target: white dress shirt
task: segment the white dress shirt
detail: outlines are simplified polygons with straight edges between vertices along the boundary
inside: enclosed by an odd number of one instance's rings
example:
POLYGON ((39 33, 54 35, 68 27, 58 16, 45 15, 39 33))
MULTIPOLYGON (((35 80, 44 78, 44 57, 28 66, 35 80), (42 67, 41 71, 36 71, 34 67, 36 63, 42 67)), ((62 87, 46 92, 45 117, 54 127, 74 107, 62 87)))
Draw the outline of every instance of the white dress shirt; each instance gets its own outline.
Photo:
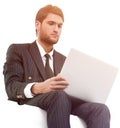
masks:
MULTIPOLYGON (((36 83, 38 82, 32 82, 34 83, 30 83, 25 87, 24 92, 24 93, 27 98, 31 98, 34 97, 34 96, 31 91, 31 87, 36 83)), ((45 66, 46 60, 45 56, 44 56, 46 53, 42 47, 36 39, 36 43, 37 45, 42 58, 44 66, 45 66)), ((54 49, 49 53, 50 57, 50 60, 49 61, 51 69, 53 70, 53 53, 54 49)))

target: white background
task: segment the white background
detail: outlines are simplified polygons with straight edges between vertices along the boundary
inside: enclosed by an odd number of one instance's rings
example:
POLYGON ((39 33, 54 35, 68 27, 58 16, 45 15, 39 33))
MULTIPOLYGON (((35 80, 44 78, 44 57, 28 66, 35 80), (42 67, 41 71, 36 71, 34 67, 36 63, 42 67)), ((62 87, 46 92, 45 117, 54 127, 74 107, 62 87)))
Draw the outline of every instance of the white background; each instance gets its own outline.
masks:
MULTIPOLYGON (((36 37, 35 34, 35 30, 34 21, 36 13, 40 7, 45 6, 43 5, 49 4, 58 5, 63 10, 65 17, 65 22, 63 26, 63 30, 60 39, 58 43, 55 47, 59 51, 67 56, 68 52, 69 52, 70 48, 75 48, 86 53, 104 61, 112 65, 113 65, 119 69, 120 67, 120 45, 119 47, 120 39, 120 4, 119 0, 72 0, 68 1, 62 0, 1 0, 0 3, 0 44, 1 42, 0 51, 0 82, 1 80, 0 89, 0 102, 7 99, 4 88, 3 75, 2 76, 3 65, 5 61, 5 57, 6 51, 8 47, 11 43, 23 43, 30 42, 34 41, 36 37)), ((119 101, 120 93, 120 76, 118 71, 118 74, 106 103, 111 111, 111 128, 120 127, 119 119, 120 113, 120 99, 119 101)))

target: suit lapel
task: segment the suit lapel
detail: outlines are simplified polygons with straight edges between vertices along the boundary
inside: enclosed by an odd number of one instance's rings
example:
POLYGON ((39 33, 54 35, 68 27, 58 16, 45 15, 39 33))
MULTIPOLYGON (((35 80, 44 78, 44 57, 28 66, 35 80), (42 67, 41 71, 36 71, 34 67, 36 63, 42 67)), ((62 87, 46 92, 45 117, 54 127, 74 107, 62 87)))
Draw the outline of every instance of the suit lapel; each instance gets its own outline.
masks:
POLYGON ((66 57, 62 55, 56 51, 55 50, 53 56, 54 62, 53 63, 54 67, 54 71, 55 75, 56 75, 60 73, 64 63, 66 57))
POLYGON ((29 51, 38 69, 40 73, 44 80, 46 79, 46 76, 44 67, 42 59, 39 51, 37 46, 36 42, 33 42, 30 46, 29 51))
MULTIPOLYGON (((35 63, 37 67, 39 72, 40 72, 41 76, 43 79, 44 80, 46 80, 46 75, 45 70, 41 56, 38 48, 36 42, 32 42, 34 43, 30 44, 29 51, 33 59, 33 60, 35 63)), ((66 57, 62 55, 56 51, 54 49, 53 58, 53 64, 55 77, 58 73, 60 73, 61 70, 64 63, 66 57)))

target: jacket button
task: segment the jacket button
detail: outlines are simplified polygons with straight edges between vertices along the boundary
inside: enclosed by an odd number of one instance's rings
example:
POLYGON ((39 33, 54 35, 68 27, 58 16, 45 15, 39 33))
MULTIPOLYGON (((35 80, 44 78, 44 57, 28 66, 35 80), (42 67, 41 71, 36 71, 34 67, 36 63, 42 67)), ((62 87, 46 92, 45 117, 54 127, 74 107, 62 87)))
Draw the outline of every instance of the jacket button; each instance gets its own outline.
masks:
POLYGON ((18 100, 19 99, 22 99, 24 97, 21 95, 17 95, 18 100))
POLYGON ((30 76, 27 78, 30 80, 33 78, 30 76))

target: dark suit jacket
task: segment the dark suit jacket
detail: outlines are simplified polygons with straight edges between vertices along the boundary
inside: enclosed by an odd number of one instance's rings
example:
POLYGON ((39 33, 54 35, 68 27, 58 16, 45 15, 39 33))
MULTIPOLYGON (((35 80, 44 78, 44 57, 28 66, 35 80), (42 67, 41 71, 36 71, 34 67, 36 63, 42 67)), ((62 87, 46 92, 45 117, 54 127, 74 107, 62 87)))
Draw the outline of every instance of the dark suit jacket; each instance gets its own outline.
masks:
MULTIPOLYGON (((4 72, 3 70, 5 80, 5 84, 6 90, 9 100, 17 101, 20 104, 26 103, 29 99, 25 97, 24 93, 24 89, 28 83, 37 82, 41 82, 45 80, 46 80, 46 76, 45 72, 44 67, 41 56, 38 49, 36 42, 32 42, 34 43, 22 44, 12 44, 8 49, 7 54, 6 61, 4 65, 4 72)), ((54 50, 53 59, 54 60, 53 62, 55 75, 56 75, 60 72, 63 65, 66 57, 63 55, 54 50)))

